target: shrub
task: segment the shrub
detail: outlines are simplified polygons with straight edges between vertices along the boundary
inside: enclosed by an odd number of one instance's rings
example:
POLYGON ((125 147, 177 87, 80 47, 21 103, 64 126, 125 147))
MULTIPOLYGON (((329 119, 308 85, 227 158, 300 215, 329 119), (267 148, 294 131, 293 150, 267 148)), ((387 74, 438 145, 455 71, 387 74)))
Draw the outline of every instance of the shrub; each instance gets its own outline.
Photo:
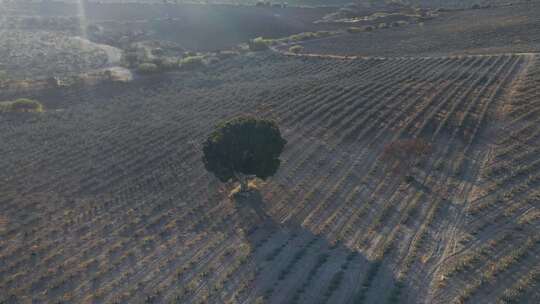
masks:
POLYGON ((16 100, 12 103, 11 107, 13 111, 22 112, 42 112, 43 110, 43 105, 39 102, 35 100, 21 98, 16 100))
POLYGON ((392 27, 397 27, 404 26, 409 24, 408 22, 403 20, 398 20, 400 21, 396 21, 391 24, 392 27))
POLYGON ((155 56, 161 56, 165 55, 165 53, 163 49, 161 48, 156 48, 151 50, 151 54, 155 56))
POLYGON ((225 50, 227 51, 217 51, 219 52, 215 55, 220 59, 225 59, 234 57, 238 55, 239 55, 239 53, 235 51, 229 51, 225 50))
POLYGON ((142 63, 137 67, 137 71, 140 73, 145 74, 150 74, 158 72, 159 70, 157 65, 153 63, 142 63))
POLYGON ((289 52, 296 54, 298 54, 304 49, 303 46, 299 45, 295 45, 289 48, 289 52))
POLYGON ((220 59, 216 56, 207 56, 209 57, 205 57, 203 61, 204 65, 211 65, 216 63, 220 61, 220 59))
POLYGON ((349 27, 348 29, 347 27, 347 32, 352 34, 357 33, 363 32, 364 30, 364 29, 357 27, 349 27))
POLYGON ((301 41, 313 39, 322 38, 331 36, 334 33, 330 31, 318 31, 316 32, 305 32, 289 36, 289 37, 285 38, 285 40, 287 40, 291 42, 297 41, 301 41))
POLYGON ((0 103, 0 112, 43 112, 43 105, 39 101, 28 99, 22 98, 14 101, 10 101, 2 103, 0 103))
POLYGON ((302 33, 289 36, 288 40, 291 41, 300 41, 312 39, 316 38, 316 34, 312 32, 306 32, 302 33))
POLYGON ((196 69, 200 68, 204 66, 204 57, 202 56, 190 56, 182 59, 179 63, 181 68, 184 69, 196 69))
POLYGON ((159 70, 160 69, 166 71, 174 70, 178 68, 178 63, 179 63, 177 59, 167 58, 162 58, 158 65, 159 70))
POLYGON ((432 152, 432 145, 422 139, 416 139, 405 139, 397 140, 385 145, 382 155, 382 160, 389 163, 397 162, 398 166, 393 170, 396 175, 404 172, 407 173, 425 157, 432 152))
POLYGON ((270 43, 270 40, 265 39, 261 37, 258 37, 254 39, 249 41, 248 45, 250 50, 253 51, 262 51, 267 50, 270 43))
POLYGON ((278 39, 266 39, 259 37, 249 41, 248 44, 249 50, 254 51, 262 51, 268 49, 269 46, 274 45, 280 43, 291 43, 313 39, 322 38, 331 36, 337 32, 330 31, 319 31, 315 32, 304 32, 296 34, 286 37, 278 39))
POLYGON ((132 67, 136 65, 139 60, 137 53, 134 51, 128 51, 123 55, 122 59, 124 62, 128 67, 132 67))

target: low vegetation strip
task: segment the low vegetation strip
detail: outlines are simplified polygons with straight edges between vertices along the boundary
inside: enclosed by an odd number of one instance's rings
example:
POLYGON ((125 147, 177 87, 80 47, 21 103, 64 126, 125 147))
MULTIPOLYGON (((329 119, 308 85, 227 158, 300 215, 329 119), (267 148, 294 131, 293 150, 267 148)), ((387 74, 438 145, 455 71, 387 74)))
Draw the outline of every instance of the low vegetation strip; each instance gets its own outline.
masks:
POLYGON ((29 99, 25 99, 21 98, 13 101, 8 101, 0 102, 0 113, 5 112, 43 112, 44 109, 42 104, 38 101, 29 99))

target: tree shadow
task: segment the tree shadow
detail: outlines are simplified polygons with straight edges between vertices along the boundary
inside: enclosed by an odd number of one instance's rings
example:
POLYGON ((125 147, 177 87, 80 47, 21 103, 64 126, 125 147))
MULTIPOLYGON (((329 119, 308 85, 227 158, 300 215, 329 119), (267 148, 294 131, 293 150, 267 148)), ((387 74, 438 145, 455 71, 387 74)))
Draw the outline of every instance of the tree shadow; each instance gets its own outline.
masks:
POLYGON ((242 234, 242 238, 250 245, 254 274, 247 292, 244 296, 248 303, 255 301, 262 303, 399 303, 399 297, 402 287, 395 279, 392 271, 381 262, 368 259, 364 254, 345 245, 328 240, 325 235, 316 234, 297 223, 291 222, 283 224, 267 214, 264 208, 265 203, 260 193, 256 189, 246 193, 231 196, 237 216, 234 224, 242 234))

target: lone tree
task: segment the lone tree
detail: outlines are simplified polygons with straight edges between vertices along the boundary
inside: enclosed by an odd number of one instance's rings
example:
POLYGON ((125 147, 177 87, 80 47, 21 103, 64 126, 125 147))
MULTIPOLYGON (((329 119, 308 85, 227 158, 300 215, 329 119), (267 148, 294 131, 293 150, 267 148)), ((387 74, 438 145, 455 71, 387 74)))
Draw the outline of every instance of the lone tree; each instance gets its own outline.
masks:
POLYGON ((222 182, 235 181, 240 183, 240 192, 246 192, 248 188, 248 178, 258 177, 264 180, 275 174, 280 164, 279 157, 287 141, 281 137, 280 130, 275 122, 267 120, 257 119, 253 117, 238 117, 226 122, 220 123, 207 139, 203 146, 203 161, 206 169, 211 172, 222 182))

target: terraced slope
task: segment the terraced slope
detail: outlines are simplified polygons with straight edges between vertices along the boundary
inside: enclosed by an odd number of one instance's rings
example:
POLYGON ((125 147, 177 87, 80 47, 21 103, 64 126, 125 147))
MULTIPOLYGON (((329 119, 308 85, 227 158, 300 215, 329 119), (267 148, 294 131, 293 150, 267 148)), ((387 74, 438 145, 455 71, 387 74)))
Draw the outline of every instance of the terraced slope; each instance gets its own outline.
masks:
MULTIPOLYGON (((519 237, 511 238, 495 231, 505 228, 483 217, 505 215, 511 206, 517 206, 502 222, 518 223, 523 217, 538 213, 536 203, 514 198, 500 203, 477 197, 481 186, 491 193, 486 166, 500 150, 493 146, 494 117, 503 117, 512 129, 523 125, 527 141, 535 128, 535 99, 522 99, 538 92, 528 75, 539 69, 537 59, 531 55, 469 56, 428 59, 371 59, 341 60, 260 54, 223 61, 206 73, 186 73, 97 89, 77 89, 41 96, 49 111, 37 116, 3 116, 0 122, 0 163, 2 184, 0 202, 0 301, 70 302, 241 303, 409 303, 460 300, 462 289, 469 293, 462 299, 474 303, 514 297, 538 298, 538 290, 529 282, 537 282, 537 240, 532 233, 538 224, 537 217, 520 226, 519 237), (242 113, 249 113, 278 120, 288 144, 282 158, 283 164, 275 178, 259 185, 259 193, 241 202, 228 198, 228 189, 204 172, 199 145, 217 122, 242 113), (388 143, 405 138, 421 138, 430 142, 435 150, 412 170, 413 182, 389 172, 395 164, 381 161, 381 152, 388 143), (479 282, 452 265, 484 249, 488 250, 463 271, 483 276, 479 282), (490 249, 509 260, 509 268, 491 267, 490 249), (520 281, 509 282, 508 276, 496 276, 509 270, 520 281)), ((526 182, 526 175, 503 173, 504 187, 495 189, 502 193, 526 182)), ((504 161, 534 159, 536 154, 500 154, 504 161)), ((500 149, 520 149, 509 136, 500 149)), ((536 173, 534 165, 526 173, 536 173)))

